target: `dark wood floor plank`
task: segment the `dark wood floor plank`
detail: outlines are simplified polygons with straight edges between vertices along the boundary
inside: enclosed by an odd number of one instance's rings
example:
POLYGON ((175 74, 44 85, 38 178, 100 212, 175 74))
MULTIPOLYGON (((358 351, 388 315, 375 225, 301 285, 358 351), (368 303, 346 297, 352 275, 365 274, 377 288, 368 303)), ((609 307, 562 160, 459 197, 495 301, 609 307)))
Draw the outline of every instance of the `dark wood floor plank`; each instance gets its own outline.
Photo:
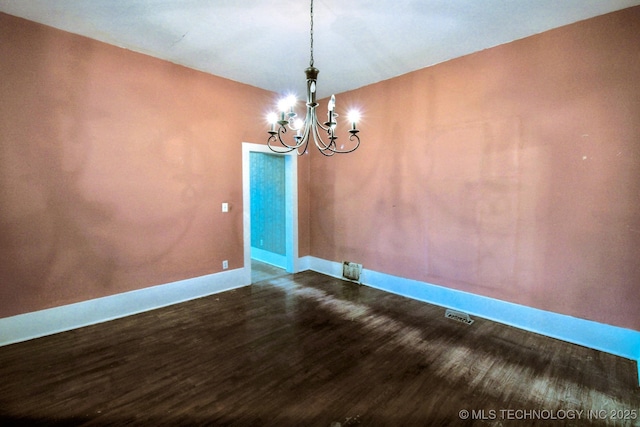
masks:
POLYGON ((467 425, 471 426, 548 425, 639 426, 640 390, 635 379, 636 367, 632 361, 481 319, 468 326, 443 317, 445 309, 310 272, 294 275, 279 275, 247 287, 101 324, 0 348, 0 420, 3 424, 97 426, 113 425, 334 426, 380 426, 467 425), (541 411, 556 414, 583 410, 581 419, 541 419, 541 411), (515 419, 509 411, 531 411, 530 419, 515 419), (614 410, 628 411, 627 420, 612 420, 614 410), (460 416, 462 410, 470 411, 468 419, 460 416), (588 410, 599 416, 587 418, 588 410))

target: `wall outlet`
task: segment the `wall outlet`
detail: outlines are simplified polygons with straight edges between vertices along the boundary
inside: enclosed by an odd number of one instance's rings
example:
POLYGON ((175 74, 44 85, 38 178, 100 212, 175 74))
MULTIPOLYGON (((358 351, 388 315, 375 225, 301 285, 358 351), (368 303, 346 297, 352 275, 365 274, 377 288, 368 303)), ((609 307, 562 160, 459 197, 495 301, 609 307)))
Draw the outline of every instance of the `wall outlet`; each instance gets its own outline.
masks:
POLYGON ((229 265, 228 267, 228 260, 223 260, 222 262, 222 266, 223 270, 224 270, 228 269, 229 265))
POLYGON ((225 202, 223 203, 222 204, 222 212, 229 212, 229 204, 225 202))

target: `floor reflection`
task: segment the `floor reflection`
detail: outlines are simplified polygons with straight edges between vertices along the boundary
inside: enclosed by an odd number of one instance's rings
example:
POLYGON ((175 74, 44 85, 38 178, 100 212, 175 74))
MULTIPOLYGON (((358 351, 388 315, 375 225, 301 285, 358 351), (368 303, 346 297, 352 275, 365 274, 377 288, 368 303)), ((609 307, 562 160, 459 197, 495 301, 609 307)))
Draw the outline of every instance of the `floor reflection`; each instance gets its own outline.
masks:
POLYGON ((251 258, 252 278, 252 283, 255 283, 283 276, 289 274, 283 269, 251 258))

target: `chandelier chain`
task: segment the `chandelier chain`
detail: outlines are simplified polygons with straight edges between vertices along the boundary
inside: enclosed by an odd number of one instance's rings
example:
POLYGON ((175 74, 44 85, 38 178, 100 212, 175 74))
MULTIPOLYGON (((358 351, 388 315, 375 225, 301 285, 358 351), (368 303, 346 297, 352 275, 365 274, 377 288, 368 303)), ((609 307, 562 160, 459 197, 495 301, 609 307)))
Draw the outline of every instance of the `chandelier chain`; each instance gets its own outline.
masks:
POLYGON ((351 126, 348 130, 350 145, 350 149, 342 145, 338 148, 337 141, 338 137, 335 130, 338 115, 335 111, 335 95, 331 96, 327 106, 327 121, 323 124, 318 120, 316 109, 319 105, 316 99, 316 83, 319 70, 314 67, 313 45, 314 27, 314 17, 313 0, 310 0, 310 66, 305 71, 307 84, 306 113, 304 120, 298 119, 295 110, 295 96, 290 96, 278 103, 279 113, 269 113, 268 118, 270 125, 269 136, 267 142, 268 148, 277 153, 286 153, 296 150, 298 155, 304 155, 311 139, 323 156, 331 156, 339 153, 343 154, 355 151, 360 146, 360 139, 358 135, 357 123, 359 115, 355 112, 350 112, 349 119, 351 126), (292 143, 287 143, 283 138, 289 130, 295 132, 292 143), (320 132, 326 132, 326 140, 321 136, 320 132))
POLYGON ((313 49, 313 0, 311 0, 310 13, 310 65, 312 68, 314 64, 313 49))

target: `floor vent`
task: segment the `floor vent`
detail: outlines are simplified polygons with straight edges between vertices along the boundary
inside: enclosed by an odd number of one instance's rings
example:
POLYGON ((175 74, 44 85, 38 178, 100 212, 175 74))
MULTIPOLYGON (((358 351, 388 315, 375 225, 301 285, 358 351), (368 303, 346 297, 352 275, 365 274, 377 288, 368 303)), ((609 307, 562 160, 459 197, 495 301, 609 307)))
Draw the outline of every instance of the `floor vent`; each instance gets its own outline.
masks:
POLYGON ((448 309, 445 312, 445 317, 451 319, 470 325, 474 322, 474 320, 470 318, 468 314, 448 309))
POLYGON ((342 271, 343 278, 359 283, 360 283, 360 277, 362 270, 362 264, 359 264, 346 261, 343 261, 343 273, 342 271))

